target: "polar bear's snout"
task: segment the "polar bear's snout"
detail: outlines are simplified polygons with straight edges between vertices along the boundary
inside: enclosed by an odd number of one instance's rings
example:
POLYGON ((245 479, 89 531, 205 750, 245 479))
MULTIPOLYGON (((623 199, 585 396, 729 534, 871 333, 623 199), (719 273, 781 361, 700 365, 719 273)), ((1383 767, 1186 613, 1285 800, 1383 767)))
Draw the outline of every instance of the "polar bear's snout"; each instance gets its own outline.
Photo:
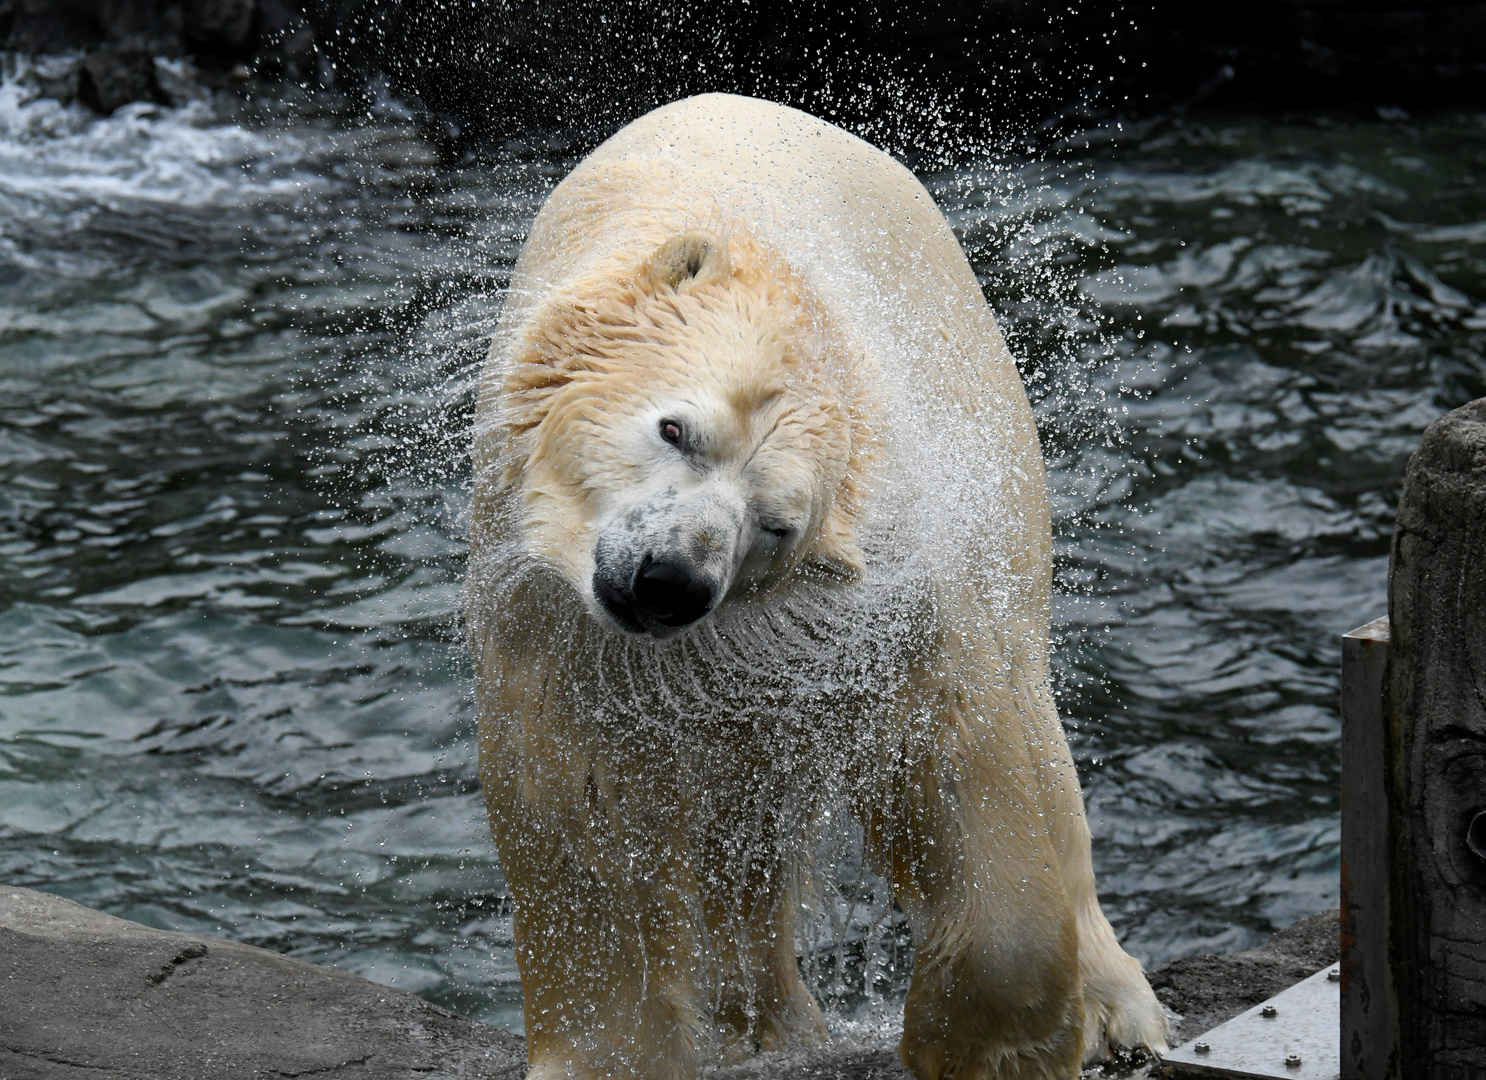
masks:
POLYGON ((595 597, 622 626, 635 632, 650 632, 662 637, 664 631, 679 629, 700 619, 712 608, 715 592, 713 584, 701 569, 670 557, 658 559, 647 552, 627 587, 620 587, 596 570, 594 582, 595 597))
POLYGON ((594 550, 594 570, 591 585, 596 606, 625 632, 667 638, 706 616, 728 591, 734 578, 744 519, 741 506, 720 491, 696 492, 688 499, 670 489, 603 527, 594 550))

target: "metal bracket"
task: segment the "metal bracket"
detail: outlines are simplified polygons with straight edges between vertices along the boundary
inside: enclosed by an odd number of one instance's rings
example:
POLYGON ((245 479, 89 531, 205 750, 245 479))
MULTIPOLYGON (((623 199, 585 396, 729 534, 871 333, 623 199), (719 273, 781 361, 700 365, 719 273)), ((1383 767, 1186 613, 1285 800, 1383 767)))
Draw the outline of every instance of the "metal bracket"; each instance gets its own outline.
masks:
POLYGON ((1168 1053, 1162 1060, 1181 1076, 1240 1080, 1340 1080, 1339 1016, 1340 1012, 1340 965, 1332 965, 1257 1006, 1168 1053))

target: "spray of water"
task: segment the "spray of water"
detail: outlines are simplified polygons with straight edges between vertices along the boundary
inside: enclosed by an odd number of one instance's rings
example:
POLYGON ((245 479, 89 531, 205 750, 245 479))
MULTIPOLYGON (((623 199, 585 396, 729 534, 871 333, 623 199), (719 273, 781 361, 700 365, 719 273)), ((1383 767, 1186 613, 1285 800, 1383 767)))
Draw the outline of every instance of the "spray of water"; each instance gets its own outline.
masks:
MULTIPOLYGON (((8 58, 0 94, 0 349, 6 710, 0 860, 6 880, 56 890, 133 918, 247 940, 359 971, 493 1021, 519 1027, 508 909, 479 802, 458 606, 474 381, 517 249, 542 197, 593 140, 556 131, 448 159, 442 128, 385 90, 242 104, 193 91, 99 119, 37 93, 58 67, 8 58)), ((1395 483, 1422 426, 1441 410, 1483 393, 1479 199, 1466 161, 1483 132, 1478 120, 1288 128, 1237 117, 1126 132, 1128 150, 1111 158, 1102 137, 1037 143, 951 134, 937 158, 892 125, 896 96, 867 135, 912 160, 963 239, 1032 395, 1055 498, 1065 709, 1091 794, 1103 893, 1118 927, 1144 959, 1242 945, 1335 897, 1332 633, 1378 603, 1395 483)), ((817 936, 798 943, 841 1024, 874 994, 901 995, 906 939, 880 885, 863 870, 851 827, 832 817, 817 936)), ((913 131, 936 131, 932 102, 913 131)))

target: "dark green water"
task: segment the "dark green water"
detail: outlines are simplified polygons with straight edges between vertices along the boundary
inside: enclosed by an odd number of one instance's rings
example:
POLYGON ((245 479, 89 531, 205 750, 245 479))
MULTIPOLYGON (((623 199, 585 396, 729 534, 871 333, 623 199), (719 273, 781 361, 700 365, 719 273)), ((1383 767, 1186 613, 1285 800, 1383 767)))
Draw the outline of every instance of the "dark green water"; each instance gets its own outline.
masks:
MULTIPOLYGON (((397 104, 337 113, 300 104, 247 111, 204 100, 179 109, 133 106, 104 121, 30 97, 24 75, 0 91, 0 881, 46 889, 151 925, 216 933, 362 973, 504 1026, 521 1023, 508 911, 476 783, 468 672, 455 627, 468 468, 463 452, 473 381, 509 267, 543 194, 573 161, 561 141, 450 167, 397 104)), ((1443 114, 1399 123, 1209 115, 924 178, 955 224, 1021 357, 1043 428, 1059 509, 1063 699, 1087 788, 1103 901, 1130 949, 1149 963, 1206 949, 1238 948, 1337 899, 1337 634, 1382 613, 1391 516, 1407 455, 1428 421, 1486 389, 1486 118, 1443 114)))

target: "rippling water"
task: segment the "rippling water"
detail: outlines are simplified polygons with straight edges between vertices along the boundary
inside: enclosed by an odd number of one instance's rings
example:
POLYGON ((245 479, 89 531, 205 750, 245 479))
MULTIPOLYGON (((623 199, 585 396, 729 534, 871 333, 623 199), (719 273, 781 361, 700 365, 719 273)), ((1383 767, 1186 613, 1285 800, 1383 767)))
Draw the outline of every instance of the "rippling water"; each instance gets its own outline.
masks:
MULTIPOLYGON (((510 264, 543 194, 575 159, 562 138, 449 166, 398 103, 130 106, 104 121, 32 96, 23 72, 0 85, 0 881, 45 889, 157 926, 217 933, 359 972, 506 1027, 521 1025, 509 914, 477 787, 469 676, 454 626, 468 467, 463 454, 473 381, 510 264)), ((1337 634, 1382 612, 1391 517, 1406 457, 1431 418, 1486 391, 1486 117, 1442 115, 1410 122, 1276 122, 1260 116, 1197 116, 924 177, 956 226, 1021 357, 1043 428, 1059 513, 1063 700, 1087 787, 1103 897, 1118 931, 1145 961, 1241 945, 1337 899, 1337 634)))

